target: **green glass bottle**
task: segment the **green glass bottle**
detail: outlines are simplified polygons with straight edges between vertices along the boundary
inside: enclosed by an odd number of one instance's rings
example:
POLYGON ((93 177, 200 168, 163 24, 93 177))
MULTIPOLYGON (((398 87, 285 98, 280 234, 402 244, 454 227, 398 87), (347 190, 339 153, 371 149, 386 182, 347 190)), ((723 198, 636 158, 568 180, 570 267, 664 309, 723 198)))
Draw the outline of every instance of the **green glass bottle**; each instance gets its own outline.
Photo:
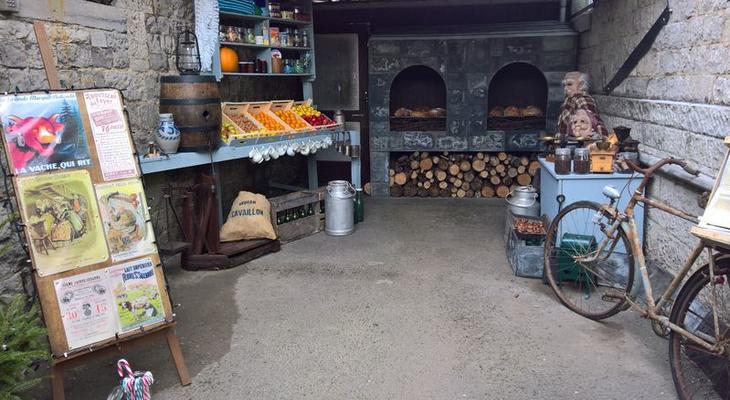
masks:
POLYGON ((309 204, 308 208, 307 209, 307 215, 310 216, 314 215, 314 208, 313 204, 309 204))
POLYGON ((354 200, 355 204, 354 211, 354 219, 355 223, 364 222, 364 211, 363 196, 363 192, 361 188, 356 189, 356 194, 354 200))

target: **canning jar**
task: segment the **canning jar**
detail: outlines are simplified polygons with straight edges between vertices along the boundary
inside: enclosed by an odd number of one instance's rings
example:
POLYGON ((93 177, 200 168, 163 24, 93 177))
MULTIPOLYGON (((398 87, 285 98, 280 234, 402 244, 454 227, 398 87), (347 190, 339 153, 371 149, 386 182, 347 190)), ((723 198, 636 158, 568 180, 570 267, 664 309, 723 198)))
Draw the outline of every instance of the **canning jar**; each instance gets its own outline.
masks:
POLYGON ((574 152, 573 163, 573 172, 577 174, 586 174, 590 173, 590 156, 588 148, 576 148, 574 152))
POLYGON ((568 148, 557 148, 555 151, 556 158, 555 161, 555 173, 563 175, 571 173, 571 150, 568 148))

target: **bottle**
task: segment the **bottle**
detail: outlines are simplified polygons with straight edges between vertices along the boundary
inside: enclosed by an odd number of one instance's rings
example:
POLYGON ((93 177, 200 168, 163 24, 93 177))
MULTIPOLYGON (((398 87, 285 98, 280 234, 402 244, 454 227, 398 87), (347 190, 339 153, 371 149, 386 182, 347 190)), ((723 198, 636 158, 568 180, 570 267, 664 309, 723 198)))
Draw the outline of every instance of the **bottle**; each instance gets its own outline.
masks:
POLYGON ((310 216, 314 215, 314 208, 313 204, 309 204, 307 211, 307 215, 310 216))
POLYGON ((300 33, 298 29, 294 29, 293 38, 293 46, 296 47, 301 47, 301 38, 300 33))
POLYGON ((302 37, 301 46, 306 48, 309 47, 309 42, 308 33, 309 32, 305 31, 302 33, 302 37))
POLYGON ((362 188, 356 189, 356 194, 354 200, 355 204, 354 211, 354 219, 355 223, 364 222, 364 212, 363 193, 362 188))

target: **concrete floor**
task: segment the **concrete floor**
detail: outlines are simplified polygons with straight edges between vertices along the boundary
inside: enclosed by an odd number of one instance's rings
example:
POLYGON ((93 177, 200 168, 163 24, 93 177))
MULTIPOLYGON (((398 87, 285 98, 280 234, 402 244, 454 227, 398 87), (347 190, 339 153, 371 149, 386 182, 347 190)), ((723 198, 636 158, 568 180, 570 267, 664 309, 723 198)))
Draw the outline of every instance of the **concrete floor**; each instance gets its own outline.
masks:
MULTIPOLYGON (((281 252, 224 272, 189 272, 169 268, 174 303, 182 304, 176 309, 182 346, 194 383, 187 387, 180 387, 168 353, 162 343, 131 354, 128 358, 135 368, 152 370, 156 379, 153 399, 451 399, 462 398, 499 399, 676 399, 667 358, 667 342, 651 334, 649 324, 628 312, 600 324, 583 318, 564 308, 541 281, 514 277, 506 263, 502 238, 504 209, 495 202, 471 200, 367 200, 366 219, 350 237, 334 238, 321 234, 286 245, 281 252)), ((70 399, 102 399, 116 382, 113 359, 77 370, 66 380, 70 399)))

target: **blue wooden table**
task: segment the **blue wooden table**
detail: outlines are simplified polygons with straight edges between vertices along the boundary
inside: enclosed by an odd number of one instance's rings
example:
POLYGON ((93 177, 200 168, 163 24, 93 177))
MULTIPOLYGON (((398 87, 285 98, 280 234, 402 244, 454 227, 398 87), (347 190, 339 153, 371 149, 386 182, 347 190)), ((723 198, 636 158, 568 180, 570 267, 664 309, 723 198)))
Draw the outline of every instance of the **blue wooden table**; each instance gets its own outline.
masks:
MULTIPOLYGON (((615 173, 609 174, 578 174, 560 175, 555 173, 554 162, 547 162, 544 158, 540 158, 540 199, 541 213, 547 216, 551 222, 559 212, 559 204, 556 198, 562 194, 565 198, 562 209, 577 201, 586 200, 605 204, 608 200, 601 192, 606 185, 611 185, 615 187, 622 193, 618 203, 618 208, 622 211, 641 182, 643 175, 615 173)), ((634 209, 639 237, 642 242, 644 237, 644 208, 642 204, 638 204, 634 209)))

